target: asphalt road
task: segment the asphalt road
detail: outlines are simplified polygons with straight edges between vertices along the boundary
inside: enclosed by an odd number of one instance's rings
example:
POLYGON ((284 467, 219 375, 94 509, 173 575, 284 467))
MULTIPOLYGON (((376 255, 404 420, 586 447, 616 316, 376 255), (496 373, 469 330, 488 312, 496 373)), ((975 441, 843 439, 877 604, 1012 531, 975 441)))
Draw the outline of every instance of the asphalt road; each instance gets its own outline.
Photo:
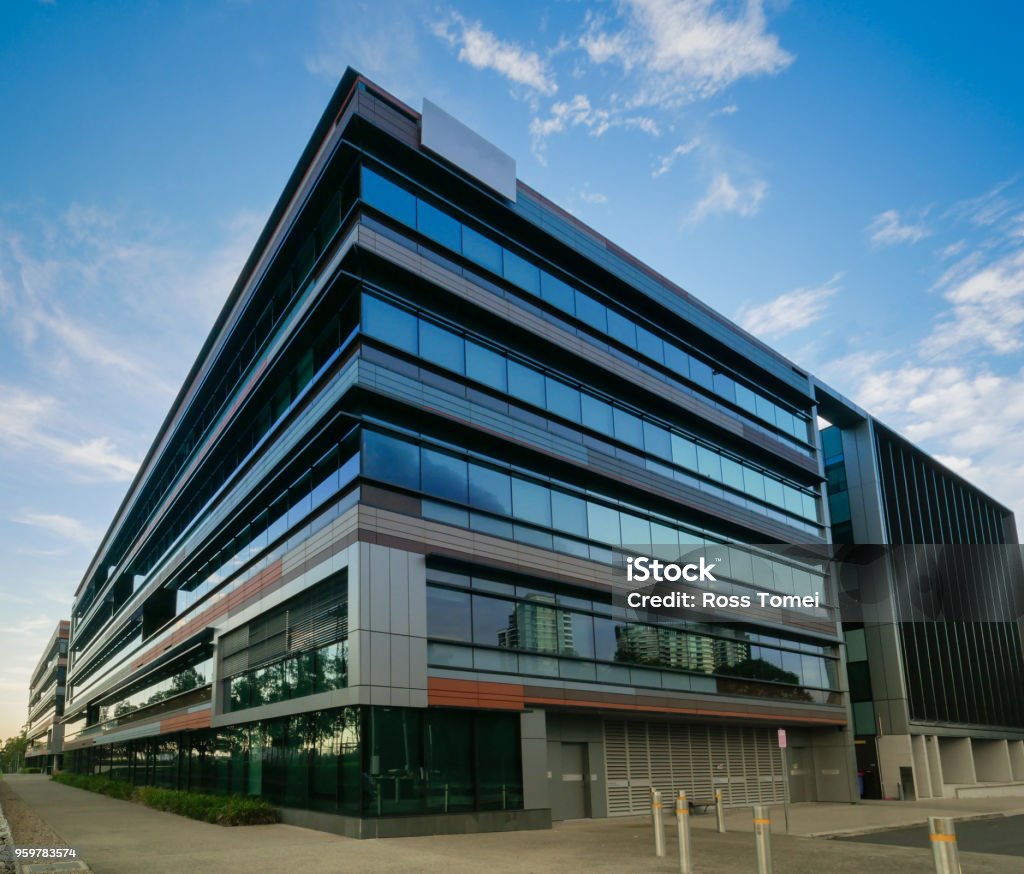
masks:
MULTIPOLYGON (((960 822, 956 824, 957 843, 960 851, 1024 857, 1024 816, 1013 816, 960 822)), ((924 849, 929 847, 927 827, 908 828, 844 838, 840 840, 924 849)))

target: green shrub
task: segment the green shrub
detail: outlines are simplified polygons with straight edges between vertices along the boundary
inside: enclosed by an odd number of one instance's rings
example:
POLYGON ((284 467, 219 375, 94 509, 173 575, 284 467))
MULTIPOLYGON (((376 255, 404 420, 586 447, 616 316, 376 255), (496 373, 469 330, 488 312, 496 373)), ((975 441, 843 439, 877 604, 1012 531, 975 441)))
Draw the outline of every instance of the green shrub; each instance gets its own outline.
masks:
POLYGON ((28 774, 38 774, 42 773, 42 769, 37 767, 32 767, 28 768, 24 768, 21 773, 28 774))
POLYGON ((150 786, 134 787, 125 782, 102 777, 67 774, 54 775, 54 780, 63 784, 100 793, 124 800, 129 800, 156 809, 211 823, 228 826, 262 824, 278 822, 279 818, 277 810, 261 799, 235 795, 231 796, 221 796, 166 789, 150 786))

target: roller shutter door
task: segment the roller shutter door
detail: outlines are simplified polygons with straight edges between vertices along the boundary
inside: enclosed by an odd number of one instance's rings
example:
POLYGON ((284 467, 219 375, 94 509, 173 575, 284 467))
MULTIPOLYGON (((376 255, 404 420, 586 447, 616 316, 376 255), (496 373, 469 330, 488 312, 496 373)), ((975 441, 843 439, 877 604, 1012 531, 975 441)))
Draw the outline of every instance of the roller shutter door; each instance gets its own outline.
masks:
POLYGON ((722 790, 724 804, 731 806, 784 801, 784 778, 774 730, 765 728, 704 725, 661 721, 605 720, 604 729, 608 810, 610 816, 646 813, 649 809, 649 794, 652 787, 672 798, 681 788, 692 798, 709 798, 714 788, 722 790))

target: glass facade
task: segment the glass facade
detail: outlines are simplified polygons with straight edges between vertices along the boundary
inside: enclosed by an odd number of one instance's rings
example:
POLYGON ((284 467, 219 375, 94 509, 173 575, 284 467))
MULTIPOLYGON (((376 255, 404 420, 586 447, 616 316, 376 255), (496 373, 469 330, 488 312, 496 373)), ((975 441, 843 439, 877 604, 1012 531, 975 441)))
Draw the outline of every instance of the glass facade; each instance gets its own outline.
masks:
POLYGON ((347 707, 209 730, 188 732, 67 752, 65 766, 72 773, 98 775, 134 783, 207 793, 261 795, 273 804, 360 817, 384 817, 477 811, 515 810, 523 808, 519 713, 367 707, 347 707))
POLYGON ((637 323, 636 318, 598 300, 596 291, 573 286, 508 248, 504 247, 468 225, 462 223, 374 170, 364 167, 362 171, 362 196, 364 201, 385 214, 506 280, 516 287, 551 305, 603 336, 614 340, 664 370, 652 372, 685 388, 722 399, 786 437, 806 446, 808 439, 808 418, 770 399, 762 393, 727 374, 721 363, 705 361, 691 349, 684 350, 682 341, 660 333, 655 325, 637 323))
MULTIPOLYGON (((800 527, 798 519, 816 524, 820 519, 815 491, 787 482, 769 472, 700 439, 583 386, 458 329, 450 329, 377 296, 364 294, 362 301, 362 326, 365 333, 394 347, 530 405, 649 456, 647 468, 699 488, 713 484, 715 493, 732 497, 746 507, 800 527)), ((817 526, 806 526, 808 533, 819 534, 817 526)))
POLYGON ((640 622, 584 589, 565 590, 537 580, 478 576, 428 567, 428 630, 431 663, 444 667, 468 667, 490 671, 637 686, 782 698, 839 704, 836 647, 796 637, 788 638, 759 629, 685 622, 656 625, 640 622))

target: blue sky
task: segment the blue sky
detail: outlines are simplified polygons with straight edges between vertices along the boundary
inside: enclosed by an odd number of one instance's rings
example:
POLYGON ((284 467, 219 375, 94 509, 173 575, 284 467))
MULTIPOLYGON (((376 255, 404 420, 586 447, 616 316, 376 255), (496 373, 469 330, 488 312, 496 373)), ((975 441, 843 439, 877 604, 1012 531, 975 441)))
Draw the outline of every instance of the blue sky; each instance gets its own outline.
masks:
POLYGON ((67 614, 74 589, 344 67, 354 66, 415 107, 428 96, 517 158, 520 178, 822 377, 1013 508, 1024 509, 1024 82, 1018 62, 1024 11, 1014 4, 666 0, 475 2, 56 2, 10 1, 0 8, 0 616, 0 738, 24 721, 28 676, 57 620, 67 614))

